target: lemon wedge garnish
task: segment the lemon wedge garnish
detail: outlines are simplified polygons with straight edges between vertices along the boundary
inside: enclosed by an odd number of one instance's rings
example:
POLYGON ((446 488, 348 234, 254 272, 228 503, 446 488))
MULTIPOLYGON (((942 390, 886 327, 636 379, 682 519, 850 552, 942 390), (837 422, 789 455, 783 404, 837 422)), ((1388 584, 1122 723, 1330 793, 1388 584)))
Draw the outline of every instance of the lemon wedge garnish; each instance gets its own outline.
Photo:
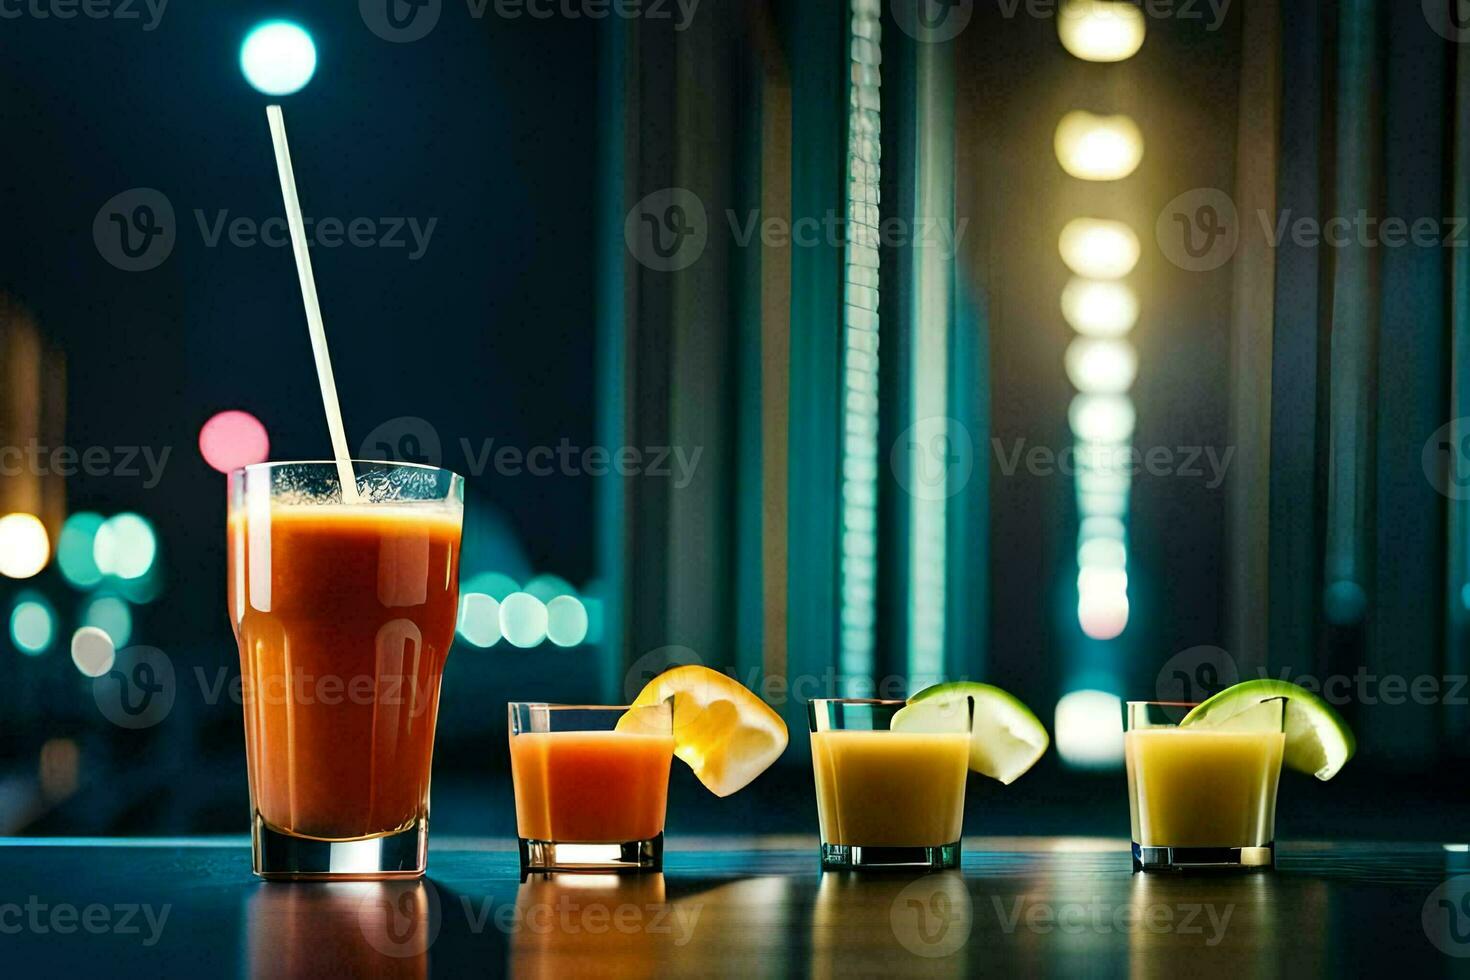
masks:
MULTIPOLYGON (((788 728, 776 712, 752 692, 727 675, 697 664, 672 668, 652 679, 640 692, 631 707, 638 709, 673 699, 672 733, 675 741, 674 754, 688 765, 704 786, 719 797, 727 796, 745 787, 778 758, 788 744, 788 728)), ((629 710, 617 724, 618 731, 646 732, 650 713, 629 710)))

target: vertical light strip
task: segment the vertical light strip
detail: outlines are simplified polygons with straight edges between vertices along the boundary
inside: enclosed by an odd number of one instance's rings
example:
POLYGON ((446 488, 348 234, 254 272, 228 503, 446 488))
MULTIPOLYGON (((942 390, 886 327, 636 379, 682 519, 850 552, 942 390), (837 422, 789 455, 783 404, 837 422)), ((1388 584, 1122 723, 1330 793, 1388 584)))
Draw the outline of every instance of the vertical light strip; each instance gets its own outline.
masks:
MULTIPOLYGON (((1470 500, 1451 497, 1447 500, 1447 541, 1445 647, 1443 667, 1447 675, 1465 674, 1470 665, 1468 654, 1470 634, 1470 500)), ((1449 259, 1451 272, 1451 386, 1448 419, 1470 418, 1470 251, 1454 248, 1449 259)), ((1455 122, 1452 177, 1453 215, 1470 215, 1470 45, 1458 45, 1454 116, 1455 122)), ((1463 703, 1444 705, 1445 737, 1453 744, 1464 745, 1470 729, 1470 715, 1463 703)), ((1463 425, 1451 430, 1452 437, 1466 435, 1463 425)), ((1449 457, 1452 462, 1459 459, 1457 452, 1449 457)))
MULTIPOLYGON (((1076 275, 1060 297, 1064 317, 1077 334, 1065 353, 1066 372, 1078 393, 1068 410, 1077 459, 1078 549, 1078 624, 1091 640, 1112 641, 1121 635, 1129 622, 1127 523, 1132 478, 1128 457, 1137 413, 1128 394, 1138 371, 1137 352, 1127 338, 1139 318, 1140 300, 1126 280, 1140 257, 1136 231, 1121 222, 1078 217, 1063 230, 1059 245, 1063 259, 1076 275)), ((1124 115, 1100 116, 1077 110, 1062 117, 1054 139, 1058 163, 1073 178, 1093 182, 1122 180, 1133 174, 1143 158, 1144 140, 1135 121, 1124 115)), ((1117 696, 1106 690, 1090 690, 1076 677, 1056 707, 1057 746, 1064 762, 1073 767, 1115 767, 1121 763, 1122 743, 1112 737, 1117 727, 1117 696)), ((1067 0, 1058 23, 1061 42, 1073 55, 1085 61, 1116 62, 1132 57, 1145 42, 1145 19, 1131 5, 1090 0, 1067 0)), ((1091 679, 1115 687, 1119 679, 1104 676, 1091 679)))
POLYGON ((881 4, 876 0, 852 0, 850 43, 851 81, 850 90, 844 316, 844 378, 841 534, 840 668, 846 685, 852 685, 853 679, 870 677, 874 670, 875 604, 877 581, 878 359, 880 120, 881 4))
POLYGON ((920 450, 907 454, 911 472, 906 485, 926 491, 910 494, 908 660, 911 691, 945 678, 947 562, 947 502, 954 487, 948 486, 950 465, 947 456, 958 440, 949 429, 949 337, 953 314, 953 255, 950 236, 931 232, 954 227, 953 136, 953 103, 941 89, 954 77, 946 62, 954 56, 948 43, 919 43, 915 48, 915 181, 910 248, 913 283, 909 315, 911 418, 920 450))

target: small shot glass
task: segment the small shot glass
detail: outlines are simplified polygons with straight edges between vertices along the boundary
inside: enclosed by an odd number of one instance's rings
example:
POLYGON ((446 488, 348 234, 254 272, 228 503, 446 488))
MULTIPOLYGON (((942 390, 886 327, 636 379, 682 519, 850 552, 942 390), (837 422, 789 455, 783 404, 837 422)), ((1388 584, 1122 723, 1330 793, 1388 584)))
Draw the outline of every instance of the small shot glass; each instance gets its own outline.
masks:
POLYGON ((669 777, 674 746, 672 701, 643 707, 568 705, 522 702, 509 703, 510 749, 522 871, 650 871, 662 869, 663 839, 669 777))

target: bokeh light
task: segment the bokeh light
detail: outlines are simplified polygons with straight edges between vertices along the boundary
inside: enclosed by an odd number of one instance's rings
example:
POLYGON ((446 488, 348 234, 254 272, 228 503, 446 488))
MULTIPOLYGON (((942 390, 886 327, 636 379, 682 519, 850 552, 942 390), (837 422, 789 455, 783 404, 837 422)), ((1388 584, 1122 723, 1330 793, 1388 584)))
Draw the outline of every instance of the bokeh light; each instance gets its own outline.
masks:
POLYGON ((1127 571, 1120 568, 1108 568, 1093 566, 1084 566, 1079 570, 1078 581, 1079 595, 1092 594, 1096 595, 1111 594, 1121 594, 1126 596, 1128 581, 1127 571))
POLYGON ((1116 338, 1124 336, 1131 331, 1138 321, 1140 310, 1139 300, 1133 289, 1125 283, 1107 280, 1098 280, 1076 277, 1069 281, 1062 292, 1061 305, 1064 317, 1069 325, 1083 336, 1099 338, 1116 338))
POLYGON ((1324 613, 1328 622, 1335 626, 1350 626, 1361 622, 1367 610, 1367 595, 1362 586, 1352 580, 1339 580, 1328 585, 1324 591, 1324 613))
POLYGON ((94 678, 103 676, 110 670, 115 662, 116 650, 114 643, 107 633, 95 627, 83 626, 75 631, 71 640, 71 655, 73 663, 83 675, 94 678))
POLYGON ((547 604, 547 637, 554 644, 561 647, 574 647, 584 642, 588 633, 589 621, 587 612, 581 601, 573 595, 558 595, 547 604))
POLYGON ((1054 724, 1057 750, 1064 763, 1077 768, 1097 768, 1116 767, 1123 759, 1122 704, 1118 696, 1099 690, 1077 690, 1064 695, 1056 705, 1054 724))
POLYGON ((1139 238, 1127 224, 1117 221, 1077 217, 1064 227, 1059 240, 1059 251, 1064 261, 1073 272, 1085 278, 1108 280, 1126 277, 1136 266, 1142 253, 1139 238))
POLYGON ((547 603, 559 596, 576 594, 576 590, 564 579, 558 576, 550 574, 539 574, 531 579, 526 585, 524 591, 547 603))
POLYGON ((54 641, 56 629, 56 616, 49 602, 37 594, 23 592, 12 609, 9 624, 10 638, 18 650, 32 656, 41 654, 48 650, 54 641))
POLYGON ((1110 569, 1125 569, 1127 564, 1127 549, 1125 544, 1119 539, 1098 537, 1088 539, 1082 542, 1078 550, 1078 565, 1083 568, 1092 567, 1110 569))
POLYGON ((151 525, 145 518, 133 513, 123 513, 106 520, 96 533, 94 544, 94 560, 101 573, 125 579, 136 579, 146 575, 153 565, 157 551, 157 538, 151 525))
POLYGON ((34 576, 43 570, 50 556, 49 536, 42 522, 35 515, 24 513, 12 513, 0 519, 0 575, 23 580, 34 576))
POLYGON ((1083 491, 1078 493, 1078 506, 1081 513, 1088 516, 1100 516, 1121 519, 1128 514, 1128 494, 1119 492, 1100 493, 1083 491))
POLYGON ((227 473, 244 466, 265 461, 269 454, 269 438, 264 425, 254 416, 244 411, 230 410, 213 415, 201 428, 199 436, 199 449, 207 464, 221 473, 227 473))
POLYGON ((66 520, 58 537, 57 548, 57 562, 63 577, 74 587, 84 589, 97 585, 103 578, 102 572, 97 566, 94 555, 95 539, 98 531, 104 523, 104 518, 99 514, 88 512, 79 512, 72 515, 66 520))
POLYGON ((111 640, 114 646, 120 648, 126 646, 131 638, 133 630, 133 615, 130 606, 124 599, 114 596, 98 596, 88 600, 83 606, 80 619, 82 625, 102 630, 111 640))
POLYGON ((1055 134, 1054 145, 1058 162, 1068 174, 1078 179, 1098 181, 1119 180, 1132 174, 1142 161, 1144 150, 1143 136, 1136 123, 1126 115, 1102 116, 1076 109, 1066 114, 1059 123, 1055 134))
POLYGON ((1109 465, 1097 468, 1079 467, 1076 476, 1076 485, 1081 499, 1089 499, 1097 495, 1106 495, 1113 494, 1126 495, 1131 488, 1131 474, 1125 469, 1109 465))
POLYGON ((1129 621, 1130 607, 1126 594, 1112 591, 1091 591, 1080 594, 1078 605, 1078 621, 1084 634, 1095 640, 1111 640, 1122 634, 1129 621))
POLYGON ((468 592, 461 597, 458 630, 464 640, 481 649, 493 647, 501 638, 500 619, 500 602, 492 596, 479 592, 468 592))
POLYGON ((490 596, 500 602, 513 593, 520 590, 520 586, 514 578, 500 572, 482 572, 472 576, 462 584, 461 592, 466 593, 478 593, 490 596))
POLYGON ((1125 443, 1132 437, 1136 422, 1136 413, 1132 401, 1125 396, 1081 394, 1074 397, 1069 409, 1069 423, 1074 436, 1080 441, 1088 443, 1125 443))
POLYGON ((1079 541, 1085 541, 1098 538, 1122 541, 1126 538, 1126 527, 1122 520, 1113 517, 1095 516, 1087 516, 1081 522, 1079 533, 1079 541))
POLYGON ((500 604, 500 632, 511 645, 521 648, 530 648, 538 645, 546 639, 548 620, 546 605, 540 600, 526 592, 515 592, 506 597, 500 604))
POLYGON ((1090 394, 1124 394, 1130 389, 1137 375, 1138 364, 1136 350, 1126 341, 1078 337, 1068 347, 1065 354, 1065 370, 1070 381, 1079 392, 1090 394))
POLYGON ((1063 47, 1077 58, 1091 62, 1114 63, 1128 59, 1138 52, 1146 39, 1147 28, 1143 11, 1132 3, 1115 0, 1066 0, 1057 19, 1058 34, 1063 47))
POLYGON ((311 36, 301 27, 288 21, 267 21, 252 29, 243 41, 240 51, 240 67, 248 82, 261 93, 269 95, 289 95, 303 88, 313 76, 317 62, 317 52, 311 36))

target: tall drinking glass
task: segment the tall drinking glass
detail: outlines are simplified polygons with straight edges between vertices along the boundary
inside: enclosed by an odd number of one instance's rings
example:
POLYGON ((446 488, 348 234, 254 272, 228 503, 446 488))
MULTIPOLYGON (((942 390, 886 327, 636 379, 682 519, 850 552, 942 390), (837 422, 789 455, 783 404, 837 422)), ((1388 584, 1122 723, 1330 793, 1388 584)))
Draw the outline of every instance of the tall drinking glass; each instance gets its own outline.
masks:
POLYGON ((441 678, 457 620, 459 551, 463 506, 463 478, 439 468, 379 462, 356 462, 357 500, 345 503, 335 462, 258 463, 229 476, 228 604, 240 651, 255 874, 271 879, 367 879, 417 877, 426 869, 430 771, 441 678))
POLYGON ((1135 871, 1268 870, 1274 866, 1274 824, 1278 784, 1285 744, 1285 700, 1272 698, 1253 710, 1250 730, 1180 728, 1178 723, 1193 705, 1153 702, 1128 702, 1125 711, 1125 751, 1135 871))

